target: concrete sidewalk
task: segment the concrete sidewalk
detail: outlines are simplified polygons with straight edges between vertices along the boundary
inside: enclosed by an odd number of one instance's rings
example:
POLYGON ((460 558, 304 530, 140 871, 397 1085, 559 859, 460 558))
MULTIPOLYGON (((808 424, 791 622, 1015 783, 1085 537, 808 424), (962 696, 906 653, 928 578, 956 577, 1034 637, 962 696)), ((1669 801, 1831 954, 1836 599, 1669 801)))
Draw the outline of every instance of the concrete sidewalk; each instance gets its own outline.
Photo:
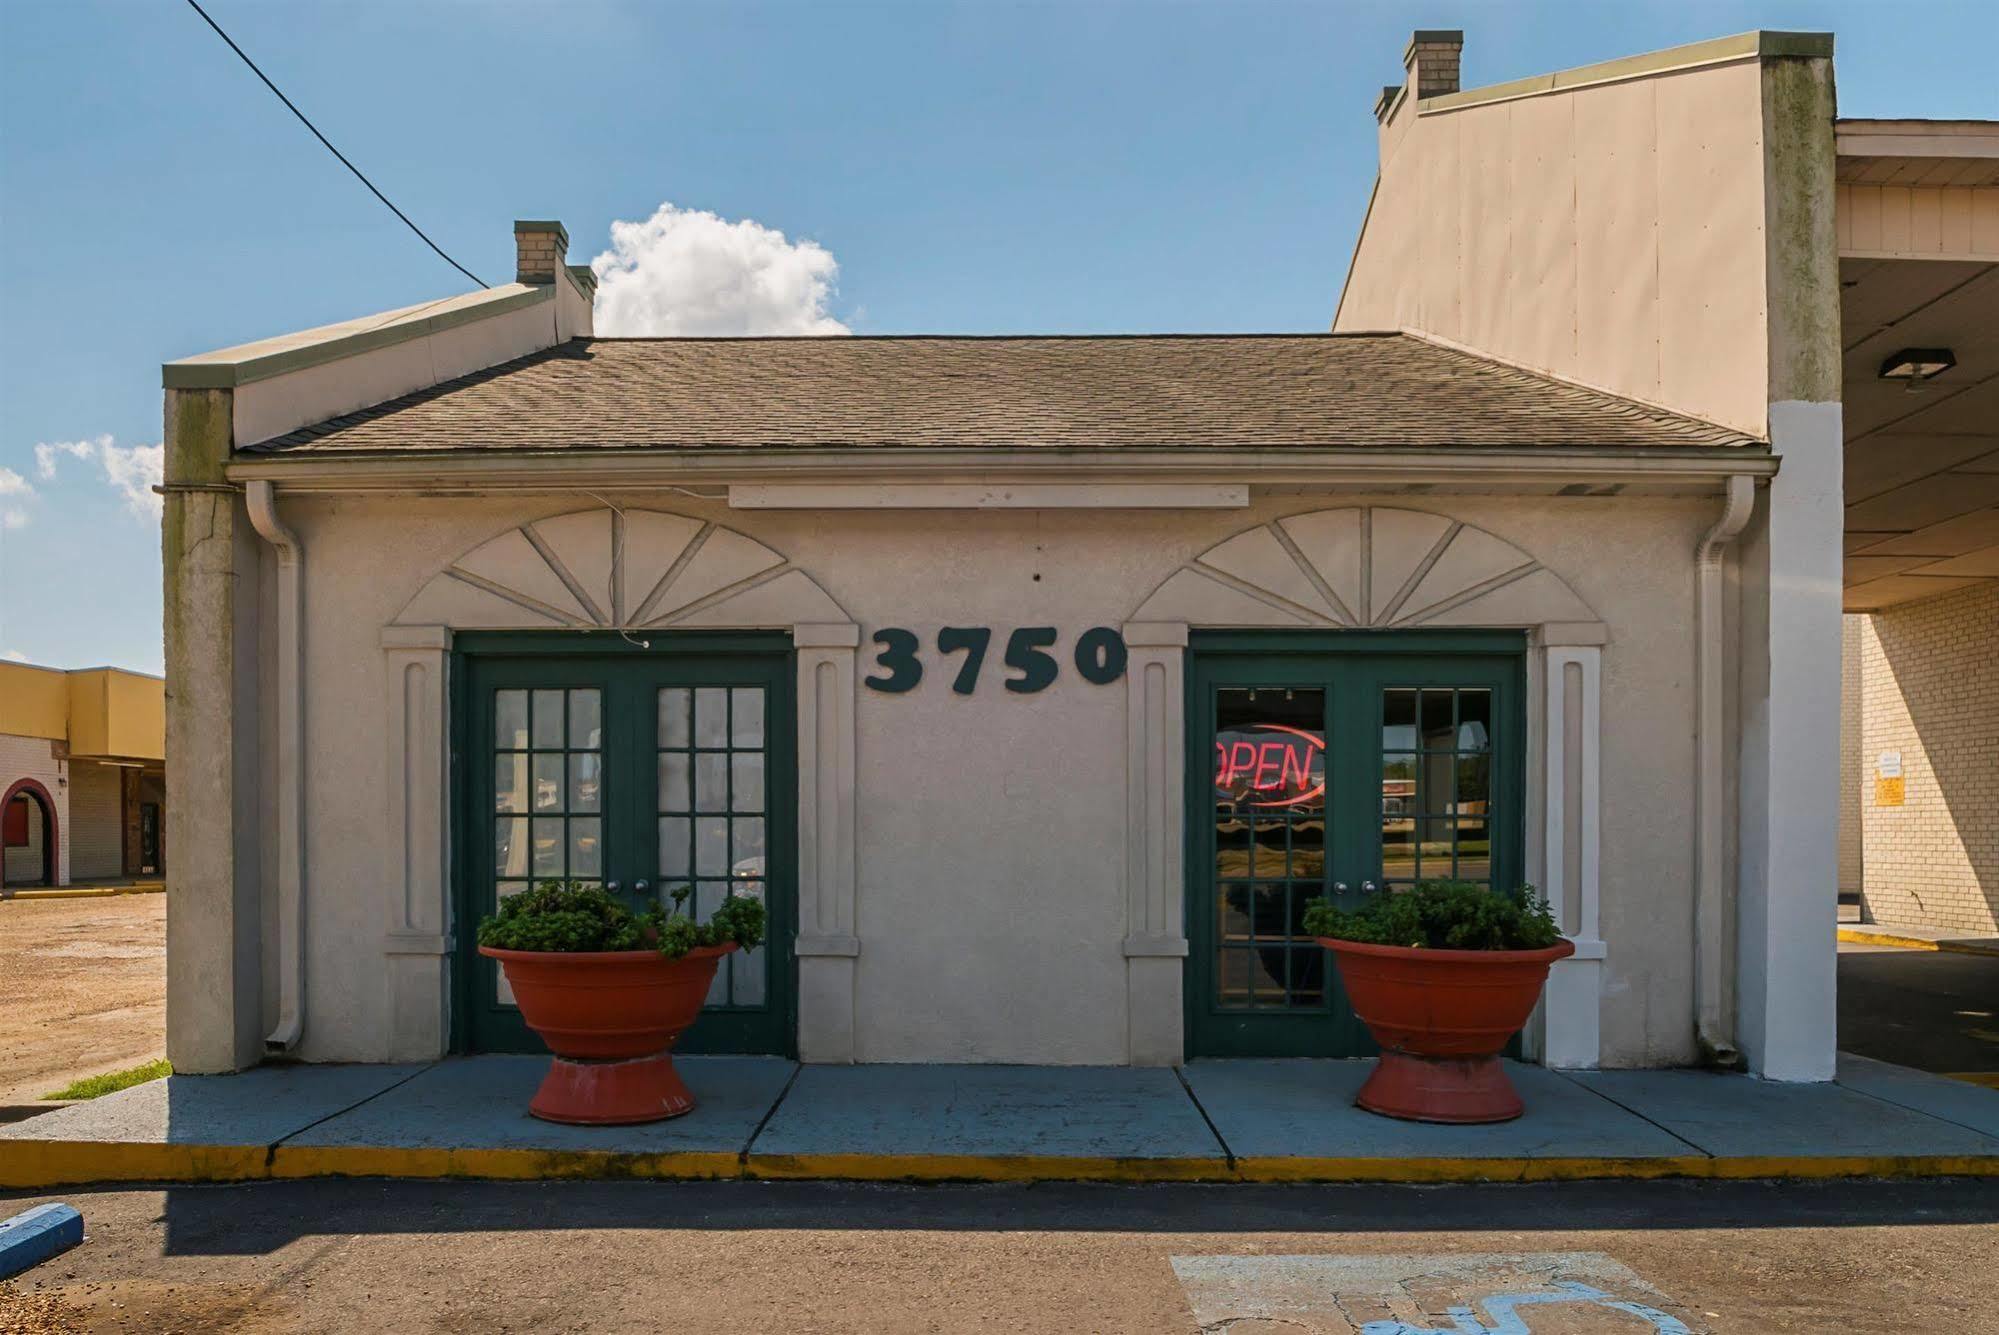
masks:
POLYGON ((772 1057, 687 1057, 679 1063, 701 1103, 689 1116, 638 1128, 576 1128, 540 1122, 524 1112, 546 1059, 492 1056, 407 1066, 271 1066, 228 1077, 171 1077, 0 1129, 0 1189, 118 1181, 196 1182, 334 1176, 421 1178, 816 1178, 892 1180, 1301 1181, 1450 1182, 1679 1177, 1999 1176, 1999 1092, 1855 1057, 1842 1057, 1838 1082, 1804 1087, 1695 1071, 1562 1073, 1517 1064, 1511 1071, 1529 1107, 1525 1118, 1492 1127, 1445 1127, 1393 1121, 1356 1110, 1351 1102, 1371 1063, 1338 1061, 1198 1061, 1184 1069, 984 1066, 805 1066, 772 1057))

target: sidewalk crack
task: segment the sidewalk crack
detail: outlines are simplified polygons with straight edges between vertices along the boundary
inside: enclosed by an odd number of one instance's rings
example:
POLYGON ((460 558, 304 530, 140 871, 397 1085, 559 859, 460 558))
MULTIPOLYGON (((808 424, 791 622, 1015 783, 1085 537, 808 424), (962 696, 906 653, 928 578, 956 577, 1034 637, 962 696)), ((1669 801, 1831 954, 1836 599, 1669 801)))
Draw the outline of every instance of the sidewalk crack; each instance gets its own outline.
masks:
POLYGON ((1556 1070, 1552 1072, 1579 1088, 1598 1097, 1649 1124, 1700 1155, 1712 1159, 1719 1157, 1710 1151, 1651 1117, 1605 1092, 1582 1081, 1565 1071, 1556 1070))
POLYGON ((1232 1173, 1237 1169, 1237 1158, 1207 1111, 1200 1101, 1186 1077, 1184 1067, 1176 1065, 1172 1068, 1176 1077, 1196 1110, 1200 1115, 1223 1152, 1228 1170, 1232 1173))
POLYGON ((285 1134, 267 1146, 264 1166, 267 1171, 274 1162, 276 1152, 285 1142, 335 1118, 342 1116, 398 1088, 439 1065, 441 1061, 432 1061, 424 1064, 401 1079, 359 1099, 349 1105, 335 1110, 285 1134))
POLYGON ((776 1098, 753 1129, 738 1155, 739 1166, 747 1170, 747 1162, 752 1147, 786 1098, 802 1072, 803 1061, 795 1061, 793 1069, 776 1098))

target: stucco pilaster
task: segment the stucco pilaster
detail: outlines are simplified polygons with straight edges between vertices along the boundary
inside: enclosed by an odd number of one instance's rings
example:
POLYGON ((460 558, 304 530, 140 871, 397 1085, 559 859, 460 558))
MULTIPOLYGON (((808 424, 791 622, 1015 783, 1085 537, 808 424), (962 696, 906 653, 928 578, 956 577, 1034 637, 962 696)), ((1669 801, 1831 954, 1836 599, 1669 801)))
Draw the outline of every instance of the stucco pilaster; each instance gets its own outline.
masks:
POLYGON ((444 1054, 449 1044, 450 859, 448 706, 450 629, 440 626, 388 626, 382 633, 387 751, 384 773, 385 951, 390 995, 388 1049, 390 1061, 431 1060, 444 1054))
POLYGON ((1126 957, 1129 1059, 1133 1065, 1177 1065, 1183 1058, 1184 1029, 1182 1003, 1185 957, 1183 844, 1185 744, 1184 663, 1189 631, 1185 623, 1131 623, 1122 628, 1129 655, 1126 673, 1126 934, 1123 950, 1126 957))
POLYGON ((797 676, 798 834, 798 1047, 801 1060, 835 1063, 856 1061, 855 977, 861 945, 856 930, 856 726, 855 677, 859 627, 851 623, 794 625, 797 676))
POLYGON ((1594 1069, 1600 1062, 1601 996, 1606 947, 1601 935, 1600 865, 1601 650, 1596 643, 1547 643, 1551 639, 1577 638, 1560 627, 1547 627, 1536 633, 1534 652, 1539 661, 1535 684, 1539 691, 1539 757, 1540 889, 1552 906, 1563 934, 1575 945, 1575 954, 1552 967, 1542 1003, 1541 1055, 1547 1066, 1594 1069))

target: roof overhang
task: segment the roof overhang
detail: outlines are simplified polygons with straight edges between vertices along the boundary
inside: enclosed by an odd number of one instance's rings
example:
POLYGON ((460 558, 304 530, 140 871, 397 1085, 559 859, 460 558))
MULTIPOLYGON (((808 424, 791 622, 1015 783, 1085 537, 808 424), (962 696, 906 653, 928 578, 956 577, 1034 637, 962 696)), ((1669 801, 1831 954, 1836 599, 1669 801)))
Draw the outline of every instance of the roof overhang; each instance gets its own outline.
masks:
POLYGON ((774 485, 905 487, 1166 485, 1280 489, 1361 488, 1383 493, 1438 492, 1609 496, 1635 493, 1705 495, 1719 491, 1731 475, 1767 478, 1777 471, 1778 459, 1761 447, 1496 449, 1486 448, 1399 450, 1347 448, 1244 449, 880 448, 611 450, 342 456, 240 457, 226 467, 231 482, 268 481, 286 493, 392 493, 401 495, 458 496, 513 492, 705 489, 718 500, 731 488, 767 490, 774 485))
POLYGON ((1843 119, 1835 122, 1836 180, 1849 184, 1908 186, 1999 186, 1999 121, 1843 119))

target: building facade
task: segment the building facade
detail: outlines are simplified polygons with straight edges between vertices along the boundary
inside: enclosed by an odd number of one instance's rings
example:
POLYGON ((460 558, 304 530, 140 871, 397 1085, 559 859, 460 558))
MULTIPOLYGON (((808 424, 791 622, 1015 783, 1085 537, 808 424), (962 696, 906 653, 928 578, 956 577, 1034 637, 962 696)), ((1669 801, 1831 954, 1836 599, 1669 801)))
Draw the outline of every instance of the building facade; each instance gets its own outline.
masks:
POLYGON ((65 671, 18 663, 0 663, 0 873, 0 890, 59 887, 81 882, 159 878, 165 871, 164 689, 161 678, 110 668, 65 671))
POLYGON ((178 1070, 232 1070, 279 1050, 314 1060, 402 1060, 531 1044, 470 932, 500 897, 548 876, 601 882, 639 901, 686 883, 703 909, 731 891, 765 897, 774 937, 723 973, 692 1045, 824 1060, 1176 1064, 1191 1057, 1364 1055, 1367 1042, 1299 915, 1315 895, 1348 901, 1439 876, 1545 891, 1578 951, 1556 968, 1523 1050, 1562 1067, 1738 1064, 1786 1080, 1830 1076, 1839 761, 1842 432, 1830 39, 1763 33, 1480 93, 1457 91, 1457 37, 1419 33, 1382 105, 1382 171, 1333 333, 1258 338, 595 339, 589 273, 569 266, 559 223, 519 223, 515 284, 167 366, 166 603, 176 891, 169 907, 169 1050, 178 1070))

